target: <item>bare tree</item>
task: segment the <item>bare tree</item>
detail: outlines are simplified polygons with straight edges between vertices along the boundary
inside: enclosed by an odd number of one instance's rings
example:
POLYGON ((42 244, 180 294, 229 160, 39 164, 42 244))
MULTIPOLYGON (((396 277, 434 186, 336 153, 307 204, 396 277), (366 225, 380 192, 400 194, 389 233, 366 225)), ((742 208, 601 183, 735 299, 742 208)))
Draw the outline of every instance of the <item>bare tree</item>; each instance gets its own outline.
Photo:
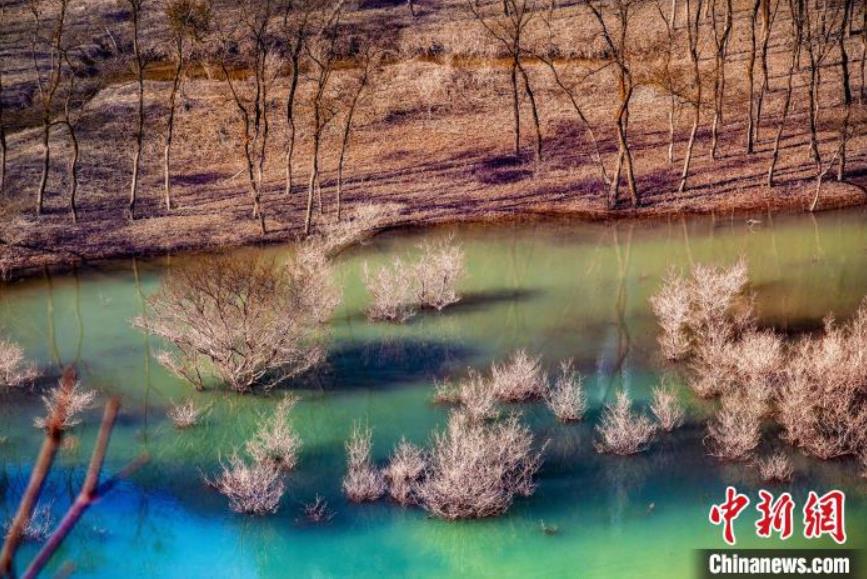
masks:
POLYGON ((602 159, 597 139, 592 126, 586 117, 577 99, 575 86, 567 84, 562 75, 559 71, 554 60, 545 54, 537 53, 536 57, 548 67, 551 71, 556 84, 567 97, 576 115, 585 129, 592 148, 591 156, 599 169, 602 182, 605 187, 610 187, 611 182, 602 159))
POLYGON ((819 92, 821 81, 821 70, 837 43, 834 34, 843 30, 839 21, 844 18, 840 4, 824 6, 823 10, 811 6, 811 2, 804 2, 804 43, 809 61, 808 74, 808 116, 810 135, 809 145, 811 157, 816 167, 816 187, 814 197, 809 209, 813 211, 817 208, 820 196, 823 179, 836 161, 840 158, 841 151, 839 145, 828 162, 824 162, 820 148, 818 135, 819 117, 819 92))
POLYGON ((312 223, 314 195, 318 195, 320 211, 322 211, 320 172, 320 155, 323 132, 337 115, 337 106, 329 94, 331 78, 338 55, 337 43, 338 39, 337 31, 341 14, 342 4, 338 4, 322 26, 317 36, 305 45, 308 58, 312 65, 311 75, 314 83, 314 91, 311 104, 313 119, 311 164, 308 185, 308 192, 305 219, 305 235, 309 235, 312 223))
POLYGON ((702 0, 696 0, 694 17, 691 12, 691 0, 686 0, 687 22, 687 27, 690 61, 692 66, 695 91, 693 98, 694 117, 685 155, 683 169, 677 192, 682 193, 686 188, 697 131, 701 120, 702 88, 698 49, 699 41, 702 0))
POLYGON ((219 60, 222 74, 241 118, 243 146, 247 177, 252 203, 252 218, 258 220, 262 234, 266 233, 265 211, 261 206, 261 192, 267 148, 269 130, 268 107, 268 90, 276 74, 270 39, 270 25, 277 8, 275 0, 266 0, 260 3, 240 5, 238 17, 228 27, 218 22, 219 60), (244 59, 252 74, 251 78, 237 79, 230 69, 233 48, 240 48, 240 58, 244 59))
POLYGON ((601 11, 601 7, 591 0, 587 5, 599 26, 602 37, 608 51, 609 64, 616 68, 618 90, 620 101, 615 117, 618 142, 618 152, 615 173, 610 186, 608 204, 610 210, 617 206, 619 194, 619 185, 623 169, 625 164, 627 182, 632 206, 636 207, 640 204, 636 185, 631 151, 628 142, 629 105, 634 89, 634 83, 630 66, 627 43, 629 24, 632 12, 633 0, 614 0, 613 11, 617 24, 613 34, 601 11))
POLYGON ((137 81, 137 87, 138 93, 135 141, 129 199, 127 211, 129 220, 135 219, 135 208, 137 196, 141 158, 143 146, 145 117, 144 106, 144 72, 145 60, 140 41, 140 31, 143 0, 126 0, 129 5, 131 12, 133 51, 133 66, 137 81))
POLYGON ((528 26, 535 16, 536 10, 535 0, 503 0, 503 15, 494 17, 486 15, 477 0, 467 0, 468 5, 473 14, 490 36, 504 46, 510 58, 510 77, 514 124, 514 151, 516 158, 520 157, 520 101, 519 74, 523 91, 530 103, 536 138, 535 157, 537 162, 541 160, 543 143, 542 139, 540 118, 534 92, 522 58, 529 53, 524 43, 524 37, 528 26))
POLYGON ((168 106, 169 110, 166 129, 163 164, 164 174, 164 190, 166 210, 171 210, 171 183, 170 158, 173 139, 177 96, 180 88, 181 79, 185 69, 185 44, 187 40, 199 41, 208 29, 210 18, 210 8, 206 3, 195 0, 169 0, 165 8, 166 16, 174 47, 175 64, 171 89, 168 106))
POLYGON ((341 210, 343 171, 352 130, 352 125, 356 110, 363 93, 370 83, 371 75, 381 55, 373 45, 371 41, 368 41, 363 51, 360 70, 357 81, 350 94, 348 107, 345 116, 338 165, 336 200, 337 219, 341 220, 341 210))
POLYGON ((49 174, 51 150, 50 145, 50 136, 53 119, 55 98, 62 82, 64 63, 63 55, 65 48, 65 27, 70 0, 60 0, 52 27, 46 21, 45 6, 38 0, 30 0, 29 6, 33 19, 33 28, 31 42, 31 50, 36 80, 38 98, 40 103, 42 127, 42 172, 39 182, 36 199, 36 215, 41 215, 43 209, 44 199, 49 174), (43 70, 39 57, 40 47, 47 45, 48 56, 47 70, 43 70), (47 38, 42 36, 44 28, 51 30, 47 38))
POLYGON ((295 107, 301 68, 301 59, 304 47, 311 23, 313 11, 317 6, 317 2, 310 1, 302 3, 300 7, 296 7, 291 3, 287 4, 287 8, 284 14, 283 27, 289 43, 290 84, 286 104, 286 115, 289 132, 286 156, 286 180, 285 193, 287 197, 291 194, 293 185, 293 161, 296 137, 295 107))
POLYGON ((865 84, 865 65, 867 65, 867 3, 861 3, 862 10, 861 33, 861 47, 860 70, 859 104, 864 104, 865 84))
POLYGON ((69 205, 70 215, 73 223, 77 223, 77 217, 76 199, 78 184, 78 166, 80 150, 76 130, 76 126, 71 114, 71 104, 75 91, 76 72, 71 62, 68 50, 63 50, 62 57, 67 66, 68 71, 67 74, 68 83, 62 116, 60 122, 67 130, 72 150, 72 154, 70 159, 68 172, 69 178, 69 205))
MULTIPOLYGON (((7 145, 5 125, 3 115, 4 111, 3 92, 3 79, 4 67, 3 58, 0 56, 0 197, 4 196, 7 173, 7 145)), ((0 27, 6 26, 6 7, 4 3, 0 8, 0 27)))
POLYGON ((760 12, 762 25, 761 32, 760 60, 761 82, 755 112, 755 130, 754 141, 758 141, 765 95, 768 91, 769 75, 768 58, 771 29, 779 6, 779 0, 774 5, 773 11, 771 8, 771 0, 761 0, 761 8, 760 12))
POLYGON ((749 34, 750 40, 750 50, 747 68, 747 82, 748 92, 747 96, 748 104, 748 114, 746 132, 746 153, 751 155, 754 151, 754 136, 755 98, 754 94, 755 90, 755 83, 754 78, 757 47, 756 32, 756 24, 761 3, 767 0, 753 0, 752 10, 750 16, 750 30, 749 34))
POLYGON ((727 52, 732 26, 732 0, 724 0, 725 6, 722 28, 718 25, 716 5, 716 0, 707 0, 711 7, 711 12, 714 36, 715 52, 714 83, 714 115, 712 129, 711 158, 716 159, 718 147, 719 127, 723 120, 723 113, 726 81, 725 70, 727 52))
POLYGON ((675 76, 671 66, 675 51, 675 24, 677 0, 672 0, 670 16, 666 16, 662 7, 661 0, 656 0, 655 4, 659 17, 663 21, 666 31, 667 46, 663 56, 663 65, 660 77, 658 81, 669 97, 668 123, 669 129, 668 161, 671 165, 674 161, 675 122, 679 101, 679 88, 675 86, 675 76))
POLYGON ((787 81, 782 113, 773 147, 767 180, 768 187, 773 187, 775 171, 779 156, 780 144, 791 105, 793 88, 793 80, 800 58, 800 51, 802 36, 803 22, 804 0, 789 0, 790 11, 792 15, 791 36, 791 59, 787 77, 787 81))
POLYGON ((849 66, 849 59, 845 43, 846 33, 849 29, 851 12, 853 8, 853 0, 844 0, 838 42, 840 57, 840 62, 843 104, 844 108, 844 117, 841 123, 839 133, 839 158, 837 180, 842 181, 846 172, 847 152, 853 99, 851 87, 851 76, 849 66))

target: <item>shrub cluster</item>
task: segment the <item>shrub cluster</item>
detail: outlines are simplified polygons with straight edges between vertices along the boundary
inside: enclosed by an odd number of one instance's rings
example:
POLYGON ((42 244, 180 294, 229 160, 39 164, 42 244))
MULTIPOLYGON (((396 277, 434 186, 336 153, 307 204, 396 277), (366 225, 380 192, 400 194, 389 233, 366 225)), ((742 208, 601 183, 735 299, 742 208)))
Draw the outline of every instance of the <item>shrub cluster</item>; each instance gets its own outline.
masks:
MULTIPOLYGON (((780 424, 786 441, 821 459, 863 455, 867 450, 867 352, 867 300, 849 322, 841 325, 828 317, 823 332, 786 343, 777 333, 755 329, 753 305, 744 292, 747 282, 746 266, 742 261, 727 270, 696 266, 689 278, 674 274, 668 275, 662 290, 650 300, 661 326, 660 345, 667 358, 687 361, 691 375, 690 386, 700 397, 720 397, 720 408, 708 424, 707 446, 711 454, 726 460, 747 460, 753 456, 761 441, 763 422, 771 416, 780 424)), ((768 465, 781 465, 780 459, 768 465)))
POLYGON ((395 256, 390 265, 381 266, 375 273, 369 270, 366 262, 363 267, 363 278, 371 297, 367 312, 369 319, 377 321, 404 322, 413 317, 419 309, 426 308, 440 310, 458 301, 457 285, 464 274, 464 252, 450 239, 437 242, 426 242, 420 247, 421 253, 415 262, 395 256))
POLYGON ((347 472, 343 480, 342 489, 348 499, 354 502, 364 502, 378 500, 386 491, 386 483, 383 475, 376 467, 371 459, 372 441, 372 433, 370 428, 355 424, 346 445, 347 457, 347 472))
POLYGON ((331 283, 328 261, 312 247, 302 247, 295 259, 285 265, 263 258, 246 258, 235 256, 212 256, 170 271, 158 292, 149 298, 149 316, 135 320, 136 325, 171 342, 176 347, 174 352, 162 352, 158 358, 162 364, 200 389, 204 388, 206 379, 213 378, 239 392, 245 392, 257 386, 268 389, 317 365, 323 358, 327 328, 321 323, 328 319, 339 299, 331 283))
POLYGON ((541 451, 533 451, 533 434, 513 415, 501 421, 478 420, 461 409, 451 411, 446 429, 433 435, 430 449, 424 450, 403 439, 396 447, 387 465, 380 473, 370 459, 371 437, 370 430, 356 426, 347 444, 348 468, 343 484, 344 494, 354 502, 377 500, 386 492, 396 502, 402 505, 418 505, 437 517, 450 520, 496 516, 505 512, 517 496, 530 496, 536 488, 533 478, 541 463, 541 451))
POLYGON ((582 420, 588 405, 583 386, 583 380, 579 373, 574 370, 571 360, 561 363, 560 373, 545 394, 546 404, 558 420, 562 422, 573 422, 582 420))
POLYGON ((38 373, 35 365, 26 361, 22 348, 16 343, 4 340, 0 340, 0 386, 17 387, 31 382, 37 377, 38 373))
POLYGON ((633 412, 631 400, 626 392, 620 391, 614 402, 605 406, 600 424, 596 426, 597 436, 596 447, 598 452, 622 455, 629 455, 641 452, 647 449, 655 436, 657 427, 649 417, 633 412))
POLYGON ((192 400, 188 400, 182 403, 170 406, 167 415, 177 429, 186 429, 197 425, 209 409, 206 407, 200 407, 192 400))
POLYGON ((502 421, 492 423, 476 422, 460 411, 451 413, 446 431, 434 434, 427 480, 420 487, 421 505, 438 518, 449 519, 483 518, 500 515, 508 509, 516 496, 530 496, 535 490, 534 476, 541 463, 541 453, 533 451, 533 437, 529 430, 513 415, 502 421))
POLYGON ((221 463, 222 470, 213 480, 206 477, 205 481, 228 498, 230 507, 233 511, 246 514, 263 515, 276 512, 285 491, 284 473, 293 469, 297 463, 297 455, 301 447, 301 440, 289 425, 289 416, 297 401, 295 396, 287 395, 277 405, 271 416, 260 416, 260 426, 251 439, 246 442, 245 449, 250 459, 242 458, 237 452, 232 454, 227 463, 221 463))
POLYGON ((48 394, 43 396, 42 399, 46 409, 45 417, 38 417, 34 419, 34 426, 41 429, 46 428, 49 417, 57 415, 62 418, 59 427, 63 430, 69 430, 81 423, 80 414, 91 407, 96 397, 96 391, 82 389, 80 382, 76 381, 71 388, 64 388, 61 383, 54 387, 48 394))

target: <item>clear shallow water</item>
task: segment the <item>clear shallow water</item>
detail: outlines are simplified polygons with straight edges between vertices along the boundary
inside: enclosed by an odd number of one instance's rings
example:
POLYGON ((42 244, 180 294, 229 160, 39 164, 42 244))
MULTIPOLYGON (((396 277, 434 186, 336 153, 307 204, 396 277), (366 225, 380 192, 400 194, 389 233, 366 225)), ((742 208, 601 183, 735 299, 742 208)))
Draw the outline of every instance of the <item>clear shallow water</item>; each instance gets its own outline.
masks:
MULTIPOLYGON (((580 223, 459 228, 383 236, 340 257, 338 271, 346 292, 335 320, 328 367, 317 380, 293 386, 304 398, 295 411, 295 426, 305 444, 279 513, 263 520, 230 514, 223 498, 202 485, 200 473, 214 473, 219 459, 248 438, 259 412, 272 406, 274 398, 211 392, 194 395, 215 405, 207 423, 196 429, 177 433, 164 416, 169 403, 192 394, 189 387, 163 370, 152 357, 163 345, 133 329, 128 320, 141 313, 143 297, 157 289, 162 271, 194 257, 110 264, 71 275, 24 281, 0 288, 0 326, 45 369, 76 361, 86 386, 123 397, 123 412, 110 447, 106 472, 113 473, 145 449, 151 463, 90 510, 55 558, 54 566, 71 559, 82 576, 185 576, 198 575, 283 577, 481 576, 688 577, 694 573, 693 549, 721 547, 720 530, 706 522, 710 503, 721 501, 726 484, 735 484, 755 501, 759 482, 745 465, 723 465, 703 455, 701 442, 707 409, 682 393, 691 410, 689 424, 639 457, 617 458, 594 453, 592 429, 601 407, 622 386, 643 406, 665 369, 658 356, 655 323, 647 303, 667 268, 697 262, 728 263, 747 256, 761 323, 791 332, 817 328, 828 312, 847 317, 867 292, 867 233, 861 211, 769 219, 750 230, 742 218, 606 225, 580 223), (448 524, 387 503, 349 505, 338 492, 344 465, 343 443, 355 419, 366 420, 374 429, 376 459, 384 460, 402 435, 421 444, 444 422, 447 410, 431 405, 432 379, 462 373, 467 366, 485 368, 518 347, 542 354, 549 369, 571 356, 585 377, 592 408, 585 423, 559 426, 539 404, 521 407, 538 438, 550 440, 535 496, 518 501, 505 518, 448 524), (378 263, 414 248, 420 239, 454 234, 466 250, 469 274, 462 286, 464 301, 440 314, 423 315, 404 327, 368 323, 362 313, 367 299, 359 276, 362 262, 378 263), (338 513, 328 526, 299 524, 301 506, 319 493, 338 513), (540 522, 560 528, 556 535, 543 534, 540 522)), ((7 520, 18 501, 40 441, 31 420, 42 411, 38 395, 0 391, 0 492, 0 517, 7 520)), ((867 485, 850 462, 822 464, 796 456, 797 476, 790 489, 801 507, 808 490, 846 489, 849 547, 867 547, 867 485)), ((75 434, 81 447, 63 451, 46 493, 59 515, 79 489, 100 413, 96 408, 75 434)), ((754 538, 751 511, 738 519, 739 546, 759 548, 779 544, 754 538)), ((785 546, 833 546, 831 542, 792 538, 785 546)), ((27 545, 22 560, 37 547, 27 545)))

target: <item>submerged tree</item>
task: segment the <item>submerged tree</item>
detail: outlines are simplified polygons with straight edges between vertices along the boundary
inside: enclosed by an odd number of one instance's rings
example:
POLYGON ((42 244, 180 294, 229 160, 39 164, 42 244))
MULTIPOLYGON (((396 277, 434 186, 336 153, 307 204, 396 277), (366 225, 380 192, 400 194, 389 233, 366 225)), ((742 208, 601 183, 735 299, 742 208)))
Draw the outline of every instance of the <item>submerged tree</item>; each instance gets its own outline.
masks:
POLYGON ((170 342, 177 352, 164 352, 158 357, 162 364, 200 389, 204 388, 208 379, 214 379, 239 392, 246 392, 255 387, 269 389, 312 368, 322 361, 327 330, 322 323, 326 314, 322 308, 334 309, 335 302, 322 305, 323 296, 330 293, 328 277, 313 271, 304 259, 296 259, 286 265, 261 258, 253 260, 237 257, 208 257, 188 266, 170 270, 159 291, 149 298, 149 317, 135 320, 137 326, 170 342))

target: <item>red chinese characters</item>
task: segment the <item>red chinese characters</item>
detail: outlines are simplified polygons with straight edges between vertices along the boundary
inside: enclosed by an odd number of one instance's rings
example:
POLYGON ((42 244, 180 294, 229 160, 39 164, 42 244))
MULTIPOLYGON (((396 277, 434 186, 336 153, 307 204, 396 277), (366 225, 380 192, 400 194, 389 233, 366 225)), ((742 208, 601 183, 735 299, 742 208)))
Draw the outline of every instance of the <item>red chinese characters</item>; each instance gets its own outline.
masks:
MULTIPOLYGON (((832 490, 821 496, 810 490, 803 511, 803 536, 808 539, 817 539, 827 535, 839 544, 844 544, 847 539, 845 528, 845 494, 839 490, 832 490)), ((771 539, 776 533, 782 541, 793 536, 795 502, 791 494, 785 491, 777 497, 765 490, 759 490, 759 501, 756 506, 759 516, 755 523, 756 535, 760 538, 771 539)), ((713 525, 723 525, 723 538, 728 545, 736 545, 736 540, 734 527, 735 521, 750 503, 749 497, 740 493, 731 485, 726 488, 725 502, 712 505, 708 518, 713 525)))
POLYGON ((813 491, 809 492, 808 499, 803 509, 804 534, 806 538, 819 538, 824 535, 828 535, 839 544, 845 543, 846 539, 844 510, 845 506, 845 496, 843 492, 838 490, 832 490, 820 497, 813 491))
POLYGON ((715 525, 723 524, 723 539, 730 545, 734 545, 736 541, 734 530, 734 522, 745 508, 749 505, 750 501, 746 495, 739 494, 734 487, 729 486, 726 490, 726 499, 723 503, 713 505, 710 510, 709 515, 710 522, 715 525))
POLYGON ((769 491, 759 490, 760 501, 756 506, 761 516, 755 523, 757 536, 764 538, 770 538, 774 532, 779 533, 780 539, 785 540, 793 534, 793 513, 795 504, 790 493, 785 492, 776 499, 769 491))

